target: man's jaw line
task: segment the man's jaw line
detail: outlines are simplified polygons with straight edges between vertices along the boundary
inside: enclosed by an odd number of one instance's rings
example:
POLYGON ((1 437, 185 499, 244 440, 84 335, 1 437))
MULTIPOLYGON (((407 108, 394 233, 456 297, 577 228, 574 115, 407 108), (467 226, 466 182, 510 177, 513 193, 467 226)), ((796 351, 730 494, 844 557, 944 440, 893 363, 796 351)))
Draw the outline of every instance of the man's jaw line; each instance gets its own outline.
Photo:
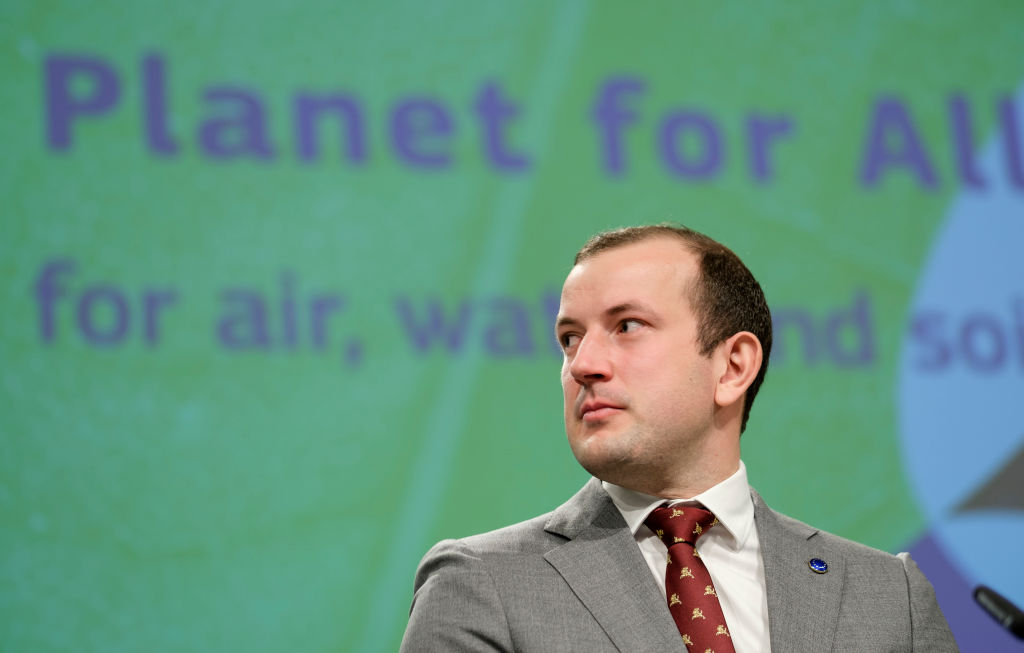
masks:
MULTIPOLYGON (((701 493, 732 475, 739 467, 739 449, 722 445, 721 441, 713 437, 682 450, 643 453, 630 446, 622 449, 624 434, 612 417, 590 421, 581 418, 576 432, 577 444, 573 449, 578 461, 591 475, 624 488, 667 499, 688 499, 701 493), (610 441, 620 441, 610 450, 606 449, 610 441)), ((615 409, 613 416, 625 411, 615 409)))

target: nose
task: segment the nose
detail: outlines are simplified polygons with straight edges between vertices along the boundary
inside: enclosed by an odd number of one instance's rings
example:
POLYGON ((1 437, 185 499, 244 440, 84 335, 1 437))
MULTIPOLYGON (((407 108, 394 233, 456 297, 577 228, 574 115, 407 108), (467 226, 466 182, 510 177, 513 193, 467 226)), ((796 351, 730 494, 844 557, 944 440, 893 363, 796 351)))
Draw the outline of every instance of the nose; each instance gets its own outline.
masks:
POLYGON ((567 361, 570 374, 578 384, 586 386, 595 382, 609 379, 611 375, 611 363, 608 353, 607 344, 602 342, 597 334, 586 334, 579 343, 572 355, 571 360, 567 361))

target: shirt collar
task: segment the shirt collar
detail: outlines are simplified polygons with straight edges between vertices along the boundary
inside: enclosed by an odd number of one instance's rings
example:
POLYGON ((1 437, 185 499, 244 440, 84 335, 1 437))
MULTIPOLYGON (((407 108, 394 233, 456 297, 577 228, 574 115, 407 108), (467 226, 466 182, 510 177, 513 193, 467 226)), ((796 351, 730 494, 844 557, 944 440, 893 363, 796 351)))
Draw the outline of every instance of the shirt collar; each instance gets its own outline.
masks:
POLYGON ((738 548, 743 546, 753 527, 753 517, 754 511, 744 463, 740 461, 738 470, 731 476, 705 491, 691 498, 667 500, 602 481, 602 485, 625 520, 631 532, 635 537, 650 513, 657 507, 667 502, 671 505, 699 502, 712 512, 734 541, 734 545, 738 548))

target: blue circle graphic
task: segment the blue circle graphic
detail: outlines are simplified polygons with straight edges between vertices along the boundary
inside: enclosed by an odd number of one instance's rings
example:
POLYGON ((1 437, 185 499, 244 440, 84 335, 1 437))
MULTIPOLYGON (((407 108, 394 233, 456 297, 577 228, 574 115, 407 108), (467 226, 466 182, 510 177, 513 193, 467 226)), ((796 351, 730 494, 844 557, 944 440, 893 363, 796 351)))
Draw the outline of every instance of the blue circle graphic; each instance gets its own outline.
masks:
MULTIPOLYGON (((952 202, 921 273, 909 313, 909 326, 903 343, 898 376, 899 423, 908 478, 936 539, 963 575, 974 582, 990 585, 1019 605, 1024 604, 1024 566, 1020 559, 1024 537, 1024 179, 1018 178, 1024 150, 1019 131, 999 128, 976 159, 984 187, 964 188, 952 202)), ((1016 125, 1024 125, 1024 87, 1016 95, 1016 125)))

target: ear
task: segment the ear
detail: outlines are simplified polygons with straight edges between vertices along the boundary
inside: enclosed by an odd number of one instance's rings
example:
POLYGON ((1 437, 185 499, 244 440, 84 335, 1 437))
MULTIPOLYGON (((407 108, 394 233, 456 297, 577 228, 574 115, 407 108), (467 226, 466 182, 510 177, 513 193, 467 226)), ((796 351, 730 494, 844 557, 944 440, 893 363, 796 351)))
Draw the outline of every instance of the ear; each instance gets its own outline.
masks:
POLYGON ((715 390, 715 401, 718 406, 725 407, 743 400, 747 389, 753 381, 761 367, 763 358, 763 350, 757 337, 752 333, 744 331, 735 334, 719 345, 716 351, 716 357, 720 364, 719 368, 720 372, 715 390))

